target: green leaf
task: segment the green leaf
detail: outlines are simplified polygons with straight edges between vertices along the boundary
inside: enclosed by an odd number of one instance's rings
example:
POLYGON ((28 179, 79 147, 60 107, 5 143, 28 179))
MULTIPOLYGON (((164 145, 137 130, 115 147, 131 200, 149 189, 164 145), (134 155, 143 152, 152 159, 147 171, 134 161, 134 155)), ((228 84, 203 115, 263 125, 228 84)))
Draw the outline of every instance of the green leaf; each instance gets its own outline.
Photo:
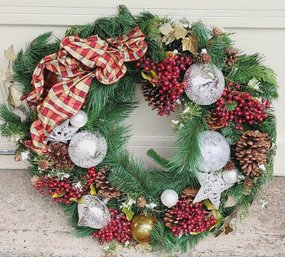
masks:
POLYGON ((235 110, 236 106, 237 108, 237 104, 234 100, 232 103, 228 103, 226 104, 226 108, 228 111, 232 111, 235 110))
POLYGON ((128 221, 131 221, 134 215, 134 212, 133 211, 126 207, 125 206, 122 210, 122 212, 126 214, 126 217, 128 221))

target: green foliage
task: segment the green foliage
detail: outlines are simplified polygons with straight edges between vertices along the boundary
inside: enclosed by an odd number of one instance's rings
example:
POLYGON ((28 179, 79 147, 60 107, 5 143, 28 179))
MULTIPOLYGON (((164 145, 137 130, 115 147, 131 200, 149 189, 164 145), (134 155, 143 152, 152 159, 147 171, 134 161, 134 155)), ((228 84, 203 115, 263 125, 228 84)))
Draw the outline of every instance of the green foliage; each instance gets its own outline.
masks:
POLYGON ((200 50, 207 47, 208 43, 209 40, 211 35, 211 31, 200 21, 198 22, 196 22, 192 23, 191 28, 191 29, 194 33, 196 36, 198 40, 198 49, 200 50))
POLYGON ((21 50, 18 54, 13 66, 14 74, 14 79, 18 82, 24 86, 23 90, 25 94, 33 89, 31 84, 33 71, 34 71, 35 67, 40 60, 47 55, 54 53, 58 50, 59 42, 50 43, 52 35, 50 31, 41 35, 32 41, 25 51, 21 50))
POLYGON ((224 33, 224 34, 221 35, 216 37, 211 38, 207 46, 207 50, 211 57, 214 64, 221 69, 224 67, 225 63, 225 51, 232 45, 232 41, 229 34, 224 33))
MULTIPOLYGON (((200 132, 208 129, 205 118, 208 114, 209 107, 204 107, 188 102, 183 101, 186 111, 178 115, 178 124, 174 126, 177 136, 172 156, 167 160, 152 149, 146 153, 162 168, 144 168, 142 162, 135 160, 127 150, 127 142, 131 134, 130 127, 125 121, 138 104, 135 94, 137 83, 142 80, 135 69, 133 63, 127 63, 127 73, 123 78, 113 85, 104 85, 94 79, 90 87, 84 108, 88 116, 88 121, 83 130, 98 131, 106 138, 108 146, 107 156, 97 168, 107 165, 111 168, 109 179, 114 187, 116 187, 124 193, 120 201, 110 201, 107 206, 118 208, 121 200, 130 197, 144 196, 148 200, 159 204, 154 211, 158 218, 163 218, 165 207, 160 204, 160 193, 166 189, 173 189, 179 193, 187 186, 199 186, 195 173, 200 154, 198 137, 200 132)), ((238 60, 231 68, 225 65, 225 50, 233 44, 229 34, 225 34, 215 37, 211 37, 211 31, 201 22, 192 23, 191 29, 197 37, 199 50, 206 48, 211 56, 213 63, 223 70, 227 81, 233 81, 241 84, 241 90, 250 92, 254 96, 271 100, 277 98, 277 89, 276 76, 273 71, 262 64, 262 59, 258 54, 250 55, 240 55, 238 60), (255 88, 249 85, 253 78, 259 83, 259 87, 255 88)), ((147 55, 157 62, 161 60, 164 51, 159 40, 159 26, 167 19, 162 19, 148 12, 144 12, 134 17, 125 6, 120 6, 118 15, 111 17, 101 18, 91 24, 80 26, 72 26, 65 35, 72 35, 77 34, 84 38, 97 34, 102 38, 116 37, 127 33, 138 25, 145 35, 148 46, 147 55)), ((39 61, 45 56, 57 52, 59 45, 59 41, 51 42, 51 33, 45 33, 34 40, 25 51, 19 53, 14 64, 15 79, 23 85, 25 93, 32 89, 31 82, 33 70, 39 61)), ((196 235, 185 235, 181 237, 174 237, 173 233, 160 220, 152 233, 152 246, 156 249, 163 249, 167 251, 178 250, 185 251, 209 233, 203 233, 196 235)), ((23 139, 29 139, 29 129, 36 116, 36 112, 23 110, 27 118, 23 121, 14 113, 15 109, 2 105, 0 109, 0 117, 3 121, 0 127, 3 136, 12 137, 19 136, 23 139)), ((272 176, 273 170, 273 157, 275 153, 275 147, 273 144, 268 156, 268 164, 261 176, 255 179, 255 187, 246 194, 242 183, 233 186, 222 195, 222 205, 226 200, 229 194, 238 199, 238 205, 245 209, 250 205, 266 180, 272 176)), ((88 236, 93 233, 94 229, 83 227, 78 227, 77 202, 62 207, 69 214, 78 236, 88 236)), ((257 129, 268 134, 274 143, 276 139, 276 121, 273 113, 270 109, 268 118, 259 125, 250 126, 245 129, 257 129)), ((233 146, 238 141, 242 133, 234 128, 234 124, 230 123, 228 127, 222 128, 221 132, 233 146)), ((28 171, 32 175, 41 175, 37 165, 38 156, 34 153, 30 153, 29 160, 31 165, 28 171)), ((86 169, 77 167, 71 174, 74 181, 79 180, 86 173, 86 169)), ((234 208, 226 208, 220 211, 225 217, 233 213, 234 208)), ((234 110, 235 103, 227 106, 227 110, 234 110)), ((146 211, 134 207, 136 213, 143 213, 146 211)), ((23 149, 23 145, 18 148, 23 149)))

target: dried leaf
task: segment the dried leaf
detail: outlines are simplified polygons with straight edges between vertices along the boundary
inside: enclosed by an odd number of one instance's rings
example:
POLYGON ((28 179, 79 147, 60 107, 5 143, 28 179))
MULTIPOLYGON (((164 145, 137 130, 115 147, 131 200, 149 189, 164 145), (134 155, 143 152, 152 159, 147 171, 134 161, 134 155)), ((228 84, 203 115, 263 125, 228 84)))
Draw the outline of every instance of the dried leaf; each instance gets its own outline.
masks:
POLYGON ((182 50, 185 51, 189 51, 195 55, 197 54, 198 48, 197 41, 197 37, 194 35, 190 35, 192 36, 185 37, 182 41, 182 50))
POLYGON ((20 99, 22 95, 20 91, 14 86, 10 86, 8 89, 8 97, 7 102, 11 105, 15 107, 19 107, 21 105, 21 101, 20 99))
POLYGON ((224 208, 227 208, 235 206, 237 203, 237 199, 231 196, 228 196, 228 198, 224 206, 224 208))
POLYGON ((162 25, 159 29, 159 30, 163 35, 167 35, 173 32, 174 29, 173 28, 171 24, 170 23, 166 23, 162 25))
POLYGON ((224 229, 224 231, 226 235, 230 233, 234 230, 232 226, 229 224, 227 224, 224 229))
POLYGON ((8 49, 4 51, 4 54, 5 58, 9 60, 10 61, 14 61, 16 58, 16 56, 14 52, 14 47, 12 44, 8 49))
POLYGON ((0 70, 0 80, 2 80, 4 82, 8 82, 13 80, 13 77, 12 70, 6 69, 2 70, 0 70))
POLYGON ((174 33, 175 39, 183 39, 185 38, 187 34, 187 30, 184 28, 182 24, 176 24, 174 28, 174 33))

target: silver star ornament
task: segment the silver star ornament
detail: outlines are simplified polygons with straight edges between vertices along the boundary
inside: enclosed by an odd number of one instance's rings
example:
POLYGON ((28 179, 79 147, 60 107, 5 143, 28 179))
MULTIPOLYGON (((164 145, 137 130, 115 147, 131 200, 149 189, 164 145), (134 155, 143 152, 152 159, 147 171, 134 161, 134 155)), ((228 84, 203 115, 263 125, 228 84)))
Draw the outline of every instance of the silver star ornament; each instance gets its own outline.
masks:
POLYGON ((227 189, 233 186, 235 184, 230 184, 224 181, 223 177, 222 176, 222 172, 207 173, 199 172, 198 173, 198 179, 201 186, 201 187, 196 196, 193 202, 196 203, 206 199, 209 199, 216 208, 218 209, 220 204, 220 197, 222 192, 227 189))

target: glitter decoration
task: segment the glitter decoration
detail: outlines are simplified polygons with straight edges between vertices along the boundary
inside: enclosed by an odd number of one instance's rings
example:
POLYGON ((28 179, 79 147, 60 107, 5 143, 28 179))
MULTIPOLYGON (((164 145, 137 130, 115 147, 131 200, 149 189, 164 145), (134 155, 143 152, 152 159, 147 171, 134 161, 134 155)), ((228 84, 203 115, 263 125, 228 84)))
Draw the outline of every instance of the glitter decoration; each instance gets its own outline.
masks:
POLYGON ((70 123, 73 127, 80 128, 86 125, 88 119, 87 115, 84 111, 80 110, 74 115, 74 116, 70 118, 70 123))
POLYGON ((70 140, 71 140, 75 133, 77 132, 78 128, 76 128, 72 126, 69 125, 69 120, 70 119, 66 120, 62 123, 54 128, 48 138, 48 141, 59 142, 66 143, 70 140))
POLYGON ((225 137, 221 134, 215 131, 209 131, 204 131, 199 134, 200 158, 198 162, 198 170, 205 172, 212 172, 223 168, 228 161, 230 157, 230 146, 225 137))
POLYGON ((225 85, 224 77, 221 71, 213 64, 193 64, 186 72, 184 78, 184 82, 186 82, 185 92, 189 99, 195 103, 202 105, 209 105, 215 103, 222 95, 225 85))
POLYGON ((193 202, 195 203, 200 202, 206 199, 209 199, 216 208, 217 209, 219 208, 220 202, 220 197, 222 192, 227 189, 233 186, 235 184, 233 183, 228 183, 223 180, 222 173, 220 172, 212 173, 208 173, 198 172, 197 176, 201 187, 198 192, 193 202))
POLYGON ((83 132, 76 133, 70 142, 68 150, 70 158, 74 164, 80 167, 84 168, 88 168, 93 167, 97 165, 102 162, 102 161, 106 155, 107 151, 107 144, 105 139, 100 133, 96 132, 93 133, 85 131, 81 131, 83 132))
POLYGON ((94 195, 84 195, 82 198, 82 202, 78 204, 78 211, 79 219, 78 224, 79 226, 90 227, 96 229, 100 229, 108 225, 109 221, 110 221, 111 217, 109 210, 104 203, 98 196, 94 195))
POLYGON ((178 201, 178 197, 179 199, 177 192, 171 189, 168 189, 164 191, 163 192, 161 195, 161 202, 166 206, 169 208, 173 207, 178 201))

